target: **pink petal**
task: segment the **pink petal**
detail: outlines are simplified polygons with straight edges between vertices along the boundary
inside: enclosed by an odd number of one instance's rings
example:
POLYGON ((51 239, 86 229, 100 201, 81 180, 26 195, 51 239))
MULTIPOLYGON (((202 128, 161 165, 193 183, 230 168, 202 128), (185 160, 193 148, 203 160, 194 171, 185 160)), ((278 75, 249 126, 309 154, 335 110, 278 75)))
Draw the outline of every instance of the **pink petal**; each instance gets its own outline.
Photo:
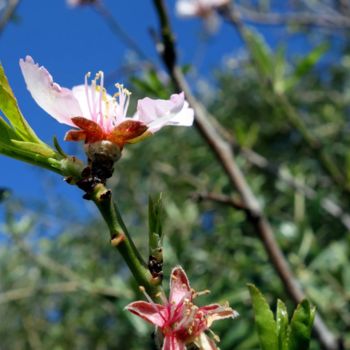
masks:
POLYGON ((30 56, 26 56, 25 60, 21 59, 19 63, 28 89, 32 96, 39 106, 59 122, 67 125, 74 126, 73 122, 71 121, 71 117, 83 116, 78 103, 69 89, 60 87, 59 85, 53 82, 53 79, 49 72, 43 67, 36 64, 30 56))
POLYGON ((176 338, 174 335, 166 335, 164 339, 162 350, 185 350, 186 348, 184 343, 176 338))
MULTIPOLYGON (((91 94, 91 86, 87 86, 85 89, 85 85, 77 85, 79 86, 74 86, 72 89, 72 93, 75 98, 78 102, 79 105, 82 112, 82 117, 95 121, 92 117, 88 102, 88 99, 86 93, 86 88, 88 90, 88 94, 91 94)), ((96 96, 94 103, 97 105, 97 93, 96 96)))
POLYGON ((181 266, 177 266, 172 270, 170 280, 170 291, 169 302, 174 304, 177 305, 182 302, 185 298, 192 299, 192 293, 190 285, 187 276, 185 272, 182 268, 181 266))
POLYGON ((211 304, 209 305, 200 307, 199 310, 204 312, 207 318, 207 327, 209 328, 213 322, 219 320, 229 318, 234 318, 238 316, 240 314, 228 306, 217 304, 211 304))
POLYGON ((165 322, 166 308, 162 305, 157 304, 153 304, 143 301, 136 301, 126 306, 125 309, 142 318, 150 323, 151 323, 158 327, 162 328, 165 322))
POLYGON ((194 117, 194 113, 184 98, 184 94, 183 92, 179 94, 173 94, 169 100, 160 100, 162 99, 154 100, 149 98, 145 98, 138 101, 136 119, 137 119, 143 122, 148 126, 148 130, 153 133, 168 125, 191 126, 193 123, 194 117))

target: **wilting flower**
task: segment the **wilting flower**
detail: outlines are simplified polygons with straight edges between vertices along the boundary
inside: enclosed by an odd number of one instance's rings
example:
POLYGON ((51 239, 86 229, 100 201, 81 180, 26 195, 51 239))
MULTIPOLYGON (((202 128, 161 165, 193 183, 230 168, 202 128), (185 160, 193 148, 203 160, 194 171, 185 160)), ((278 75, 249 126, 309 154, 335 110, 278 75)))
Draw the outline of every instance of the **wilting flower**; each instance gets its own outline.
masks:
MULTIPOLYGON (((217 349, 214 340, 205 333, 211 326, 214 321, 231 317, 235 318, 239 314, 227 305, 212 304, 200 307, 194 304, 195 297, 201 294, 191 289, 187 276, 182 267, 178 266, 173 269, 171 273, 170 284, 170 295, 168 300, 164 297, 163 304, 156 304, 146 295, 150 302, 141 301, 137 301, 128 305, 126 309, 147 321, 155 325, 160 330, 164 337, 164 341, 162 350, 185 350, 186 346, 193 343, 202 350, 213 350, 217 349)), ((218 341, 218 337, 214 336, 215 340, 218 341)))
POLYGON ((191 17, 198 16, 206 18, 211 15, 215 10, 215 9, 219 8, 228 4, 230 0, 178 0, 176 4, 176 8, 177 12, 180 16, 187 17, 191 17))
POLYGON ((97 142, 108 141, 122 149, 126 143, 134 143, 156 132, 166 125, 176 125, 189 126, 193 124, 194 113, 184 98, 184 93, 173 94, 169 100, 154 100, 147 97, 138 101, 136 114, 132 117, 128 117, 127 112, 129 104, 130 92, 121 85, 116 83, 117 92, 112 96, 107 93, 104 87, 104 73, 99 71, 89 84, 90 73, 86 74, 84 85, 75 86, 71 90, 60 86, 53 82, 53 78, 45 68, 35 63, 31 57, 27 56, 24 60, 20 59, 20 65, 27 87, 37 104, 60 123, 78 128, 78 130, 71 130, 66 133, 65 140, 72 141, 84 141, 89 145, 97 142))

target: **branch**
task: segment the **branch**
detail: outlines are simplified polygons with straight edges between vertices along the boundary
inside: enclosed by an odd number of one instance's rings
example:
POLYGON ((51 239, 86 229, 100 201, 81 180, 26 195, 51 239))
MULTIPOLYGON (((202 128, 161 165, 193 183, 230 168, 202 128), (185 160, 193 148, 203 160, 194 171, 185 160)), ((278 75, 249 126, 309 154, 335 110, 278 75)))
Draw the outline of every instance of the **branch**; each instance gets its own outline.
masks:
POLYGON ((106 297, 112 297, 116 299, 125 296, 129 297, 128 293, 117 291, 116 289, 105 286, 94 286, 94 282, 86 281, 82 287, 81 280, 76 281, 60 282, 52 283, 40 286, 18 288, 10 290, 0 293, 0 304, 12 302, 27 298, 35 297, 38 293, 47 294, 59 294, 72 293, 77 292, 82 290, 91 294, 106 297))
POLYGON ((216 202, 221 204, 228 205, 229 205, 236 209, 240 210, 247 211, 247 207, 245 207, 243 203, 235 198, 226 195, 209 192, 201 192, 199 193, 197 192, 192 194, 192 199, 198 201, 208 200, 216 202))
POLYGON ((6 7, 3 15, 1 19, 0 20, 0 34, 2 33, 4 29, 7 24, 12 18, 20 2, 20 0, 9 0, 9 1, 6 7))
MULTIPOLYGON (((248 148, 244 147, 240 147, 234 140, 233 143, 234 145, 240 153, 248 162, 281 180, 282 181, 295 190, 304 195, 307 199, 312 200, 318 199, 317 192, 312 188, 300 182, 281 168, 280 166, 273 164, 267 159, 261 155, 248 148)), ((346 229, 350 230, 350 215, 333 200, 327 197, 325 197, 320 199, 320 205, 327 213, 335 218, 339 219, 346 229)))
POLYGON ((241 20, 259 24, 274 25, 285 25, 292 24, 290 25, 310 26, 323 27, 331 29, 346 30, 350 28, 350 18, 339 13, 333 13, 330 15, 326 13, 318 13, 300 12, 288 13, 258 12, 235 4, 236 14, 241 20))
POLYGON ((13 289, 0 293, 0 304, 2 304, 17 301, 19 300, 36 296, 38 293, 53 294, 69 293, 74 292, 80 289, 79 286, 79 282, 73 281, 63 282, 53 283, 42 286, 30 287, 26 287, 13 289))
MULTIPOLYGON (((264 215, 257 199, 252 192, 235 160, 230 144, 224 140, 209 120, 208 114, 203 105, 199 103, 193 95, 183 75, 176 62, 176 53, 174 41, 174 36, 171 30, 169 18, 163 0, 153 0, 158 15, 161 28, 162 39, 164 47, 160 53, 167 68, 170 76, 177 90, 185 92, 187 100, 195 112, 196 121, 195 119, 196 126, 203 138, 216 156, 227 176, 230 183, 240 194, 242 201, 250 220, 254 226, 267 252, 274 267, 283 283, 286 290, 295 302, 300 302, 305 296, 291 270, 282 252, 274 238, 272 229, 268 221, 264 215)), ((318 314, 315 321, 314 328, 319 339, 325 349, 332 350, 338 349, 337 341, 334 335, 327 328, 318 314)))

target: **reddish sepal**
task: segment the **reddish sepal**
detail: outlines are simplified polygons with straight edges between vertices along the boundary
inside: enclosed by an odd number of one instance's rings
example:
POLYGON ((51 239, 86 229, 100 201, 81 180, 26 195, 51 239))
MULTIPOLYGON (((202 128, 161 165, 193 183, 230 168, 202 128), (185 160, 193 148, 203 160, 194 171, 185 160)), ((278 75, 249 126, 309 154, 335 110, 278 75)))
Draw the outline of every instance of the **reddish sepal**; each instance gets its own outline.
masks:
POLYGON ((114 129, 109 136, 109 140, 114 143, 118 145, 122 146, 130 140, 134 139, 140 136, 146 131, 148 127, 143 123, 139 121, 127 120, 126 120, 114 128, 114 129))

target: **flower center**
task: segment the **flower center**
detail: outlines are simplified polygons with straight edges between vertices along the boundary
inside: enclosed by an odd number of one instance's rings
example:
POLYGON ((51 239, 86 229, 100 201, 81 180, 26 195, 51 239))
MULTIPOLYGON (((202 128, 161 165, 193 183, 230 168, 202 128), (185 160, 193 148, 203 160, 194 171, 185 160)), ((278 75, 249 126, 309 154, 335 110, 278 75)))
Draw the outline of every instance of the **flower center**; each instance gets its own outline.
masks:
POLYGON ((88 72, 85 76, 85 80, 84 84, 85 88, 85 95, 90 116, 90 119, 99 125, 107 133, 113 130, 114 127, 122 122, 126 117, 128 107, 131 93, 121 84, 115 84, 118 91, 112 96, 109 95, 104 87, 104 73, 100 70, 91 81, 90 85, 88 81, 92 73, 88 72))

